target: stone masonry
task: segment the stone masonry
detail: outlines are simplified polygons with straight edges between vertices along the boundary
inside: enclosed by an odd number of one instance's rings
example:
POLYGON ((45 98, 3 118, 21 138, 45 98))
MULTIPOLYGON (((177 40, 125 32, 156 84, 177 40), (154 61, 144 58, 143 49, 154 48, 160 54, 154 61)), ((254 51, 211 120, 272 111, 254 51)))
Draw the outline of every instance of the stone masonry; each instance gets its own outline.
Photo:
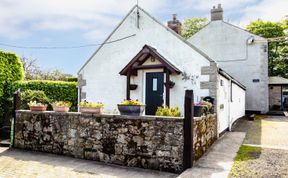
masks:
POLYGON ((196 161, 207 151, 217 138, 217 120, 215 114, 208 114, 210 115, 194 118, 194 122, 193 133, 194 131, 193 138, 193 147, 194 161, 196 161))
POLYGON ((183 132, 183 118, 144 116, 137 117, 133 116, 107 115, 98 115, 75 113, 36 112, 26 111, 17 111, 15 135, 15 147, 31 150, 67 155, 80 158, 133 167, 139 167, 165 171, 172 172, 183 172, 183 147, 184 143, 183 132))
MULTIPOLYGON (((184 126, 184 119, 181 117, 139 116, 103 115, 76 113, 71 112, 67 113, 43 112, 17 111, 16 115, 15 136, 15 147, 30 150, 66 155, 78 158, 93 160, 121 165, 125 166, 145 168, 178 173, 183 172, 184 126)), ((208 149, 214 142, 217 138, 217 122, 215 113, 210 115, 194 118, 193 131, 193 147, 194 161, 198 160, 208 149)))

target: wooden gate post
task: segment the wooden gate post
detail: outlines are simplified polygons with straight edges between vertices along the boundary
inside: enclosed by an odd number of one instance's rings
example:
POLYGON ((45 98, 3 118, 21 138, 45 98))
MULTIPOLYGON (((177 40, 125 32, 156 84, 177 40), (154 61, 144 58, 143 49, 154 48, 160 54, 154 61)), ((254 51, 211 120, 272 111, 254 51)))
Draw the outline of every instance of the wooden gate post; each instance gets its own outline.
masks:
POLYGON ((15 136, 15 132, 16 118, 16 110, 19 110, 20 108, 21 102, 20 91, 18 88, 18 90, 14 92, 13 99, 13 115, 11 129, 11 139, 12 147, 14 147, 15 136))
POLYGON ((194 158, 193 149, 193 120, 194 112, 193 108, 194 104, 194 97, 193 90, 186 90, 185 93, 184 108, 185 112, 184 117, 184 141, 183 160, 183 169, 185 170, 192 167, 193 165, 194 158))

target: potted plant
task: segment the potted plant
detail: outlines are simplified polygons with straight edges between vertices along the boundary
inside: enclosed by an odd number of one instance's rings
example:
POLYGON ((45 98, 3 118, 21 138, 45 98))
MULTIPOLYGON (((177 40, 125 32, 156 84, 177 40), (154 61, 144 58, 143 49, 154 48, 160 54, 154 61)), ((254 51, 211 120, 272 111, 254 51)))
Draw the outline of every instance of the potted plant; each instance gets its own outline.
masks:
POLYGON ((58 112, 68 112, 70 108, 72 105, 72 103, 68 101, 57 101, 52 103, 53 111, 58 112))
POLYGON ((207 115, 212 112, 212 103, 204 101, 197 103, 194 104, 194 117, 200 117, 204 114, 205 115, 207 115))
POLYGON ((88 113, 101 114, 103 113, 104 104, 100 102, 96 103, 84 101, 85 102, 80 102, 79 104, 80 112, 84 113, 88 113))
POLYGON ((35 102, 37 101, 30 101, 28 104, 29 107, 31 111, 46 111, 47 107, 47 105, 40 103, 35 102))
POLYGON ((157 108, 156 114, 154 115, 159 116, 167 116, 176 117, 180 117, 181 115, 181 113, 179 107, 174 107, 168 108, 170 107, 164 105, 162 106, 157 108))
POLYGON ((118 109, 121 115, 123 115, 138 116, 142 115, 145 109, 145 105, 137 100, 126 100, 122 101, 120 104, 116 105, 118 106, 118 109))

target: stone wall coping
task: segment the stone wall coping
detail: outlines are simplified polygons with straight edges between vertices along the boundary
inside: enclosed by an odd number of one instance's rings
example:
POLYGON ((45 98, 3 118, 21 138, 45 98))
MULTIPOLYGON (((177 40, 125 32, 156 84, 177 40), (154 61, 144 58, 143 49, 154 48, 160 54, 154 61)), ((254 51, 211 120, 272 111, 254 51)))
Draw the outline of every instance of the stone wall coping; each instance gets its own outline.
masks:
POLYGON ((208 117, 208 118, 212 118, 216 116, 216 114, 209 114, 206 116, 198 117, 194 117, 195 122, 196 121, 199 121, 204 119, 208 117))
POLYGON ((93 114, 77 112, 66 112, 60 113, 62 112, 46 111, 42 112, 37 111, 23 110, 17 110, 16 113, 22 113, 41 114, 45 114, 64 115, 80 115, 93 117, 97 117, 119 119, 132 119, 147 120, 164 121, 183 122, 184 118, 185 117, 181 117, 155 116, 145 116, 147 115, 141 116, 130 116, 124 115, 106 114, 93 114))

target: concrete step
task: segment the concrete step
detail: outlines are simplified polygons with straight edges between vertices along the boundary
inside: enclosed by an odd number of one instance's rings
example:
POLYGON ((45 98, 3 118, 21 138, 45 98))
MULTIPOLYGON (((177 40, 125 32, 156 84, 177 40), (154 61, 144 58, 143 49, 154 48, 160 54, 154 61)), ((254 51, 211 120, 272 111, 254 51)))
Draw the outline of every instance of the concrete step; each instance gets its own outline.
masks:
POLYGON ((0 147, 9 147, 10 145, 10 140, 8 139, 4 140, 0 140, 0 147))

